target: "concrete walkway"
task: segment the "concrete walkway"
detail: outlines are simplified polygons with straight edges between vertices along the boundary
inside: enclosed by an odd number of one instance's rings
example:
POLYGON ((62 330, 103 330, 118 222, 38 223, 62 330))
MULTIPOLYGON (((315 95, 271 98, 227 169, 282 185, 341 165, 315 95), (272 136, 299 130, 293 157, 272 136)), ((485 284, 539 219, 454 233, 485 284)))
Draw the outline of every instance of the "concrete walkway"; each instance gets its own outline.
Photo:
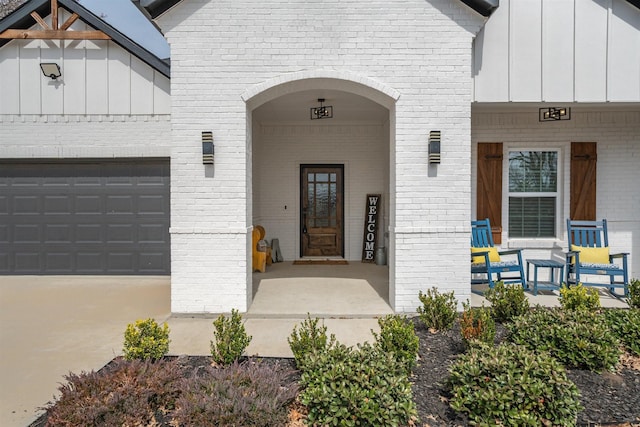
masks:
MULTIPOLYGON (((125 326, 137 319, 150 318, 168 322, 171 330, 170 354, 209 355, 215 315, 201 316, 170 315, 170 277, 76 276, 0 276, 0 427, 24 427, 36 419, 42 406, 52 399, 65 374, 99 369, 121 353, 125 326)), ((289 263, 275 264, 267 273, 254 275, 254 300, 249 312, 244 315, 246 331, 254 337, 247 352, 264 356, 291 356, 286 339, 297 325, 310 313, 312 317, 322 317, 330 333, 334 333, 341 342, 350 345, 372 339, 371 330, 378 330, 376 318, 392 312, 385 296, 388 288, 386 267, 353 263, 348 266, 293 266, 289 263)), ((534 296, 527 294, 532 304, 557 305, 557 296, 552 294, 534 296)), ((603 293, 600 300, 604 306, 626 306, 603 293)), ((483 304, 483 297, 473 294, 471 304, 477 306, 483 304)))

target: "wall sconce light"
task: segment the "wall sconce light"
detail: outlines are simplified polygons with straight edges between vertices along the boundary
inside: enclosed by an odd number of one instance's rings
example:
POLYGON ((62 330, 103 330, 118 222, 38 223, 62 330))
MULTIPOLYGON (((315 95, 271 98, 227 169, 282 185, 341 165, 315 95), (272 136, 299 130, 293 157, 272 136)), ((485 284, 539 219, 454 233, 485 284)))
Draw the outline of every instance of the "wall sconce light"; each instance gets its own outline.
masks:
POLYGON ((203 160, 203 164, 214 164, 214 146, 212 132, 210 131, 202 131, 202 146, 203 160))
POLYGON ((333 118, 333 106, 324 106, 325 98, 319 98, 316 100, 320 103, 320 107, 314 107, 310 108, 310 120, 318 119, 322 119, 333 118))
POLYGON ((547 121, 568 120, 572 119, 571 118, 571 109, 564 107, 551 107, 547 108, 539 108, 539 122, 547 121))
POLYGON ((431 131, 429 136, 429 140, 428 151, 429 149, 428 160, 429 164, 440 164, 441 160, 441 131, 431 131))
POLYGON ((56 63, 40 63, 40 67, 44 76, 47 77, 51 78, 53 80, 57 80, 57 78, 61 77, 61 70, 58 64, 56 63))

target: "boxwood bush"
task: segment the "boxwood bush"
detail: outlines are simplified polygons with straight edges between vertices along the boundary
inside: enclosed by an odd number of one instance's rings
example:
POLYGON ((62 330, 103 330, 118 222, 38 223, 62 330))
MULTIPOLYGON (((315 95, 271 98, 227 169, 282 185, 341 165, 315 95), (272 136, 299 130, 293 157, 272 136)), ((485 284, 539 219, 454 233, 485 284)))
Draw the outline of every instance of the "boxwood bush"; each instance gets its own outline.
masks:
POLYGON ((468 301, 463 304, 464 310, 460 319, 461 335, 464 342, 468 347, 480 343, 493 344, 495 338, 496 332, 495 322, 492 313, 491 307, 471 307, 468 301))
POLYGON ((237 310, 232 309, 230 318, 221 315, 213 322, 214 328, 214 336, 215 340, 210 342, 211 354, 215 362, 222 365, 228 365, 238 360, 242 355, 252 340, 252 336, 248 335, 242 322, 242 317, 237 310))
POLYGON ((393 355, 379 351, 368 343, 360 345, 355 349, 339 343, 325 351, 309 354, 301 379, 302 391, 299 396, 300 402, 308 408, 308 424, 322 426, 396 426, 409 424, 416 416, 416 409, 412 397, 411 386, 403 364, 397 361, 393 355))
POLYGON ((314 352, 323 351, 334 345, 336 340, 334 334, 327 336, 327 328, 324 324, 318 327, 319 319, 317 318, 312 319, 308 313, 306 318, 300 325, 296 325, 287 340, 296 362, 296 366, 301 369, 304 362, 309 354, 314 352))
POLYGON ((148 359, 157 360, 168 354, 170 341, 169 336, 170 331, 168 326, 165 322, 161 328, 154 319, 150 318, 145 320, 138 320, 133 324, 129 324, 126 329, 124 335, 124 343, 123 350, 124 358, 129 360, 138 359, 148 359))
POLYGON ((547 353, 536 353, 523 347, 507 343, 496 347, 482 345, 472 348, 465 354, 459 357, 450 369, 449 383, 452 395, 450 405, 454 410, 465 413, 473 425, 528 426, 572 426, 576 424, 577 415, 581 408, 578 389, 567 377, 565 370, 561 364, 547 353))
POLYGON ((441 294, 438 291, 435 287, 428 289, 426 295, 419 291, 419 299, 422 305, 417 308, 420 320, 427 328, 435 330, 443 330, 450 329, 453 325, 457 317, 457 303, 455 299, 453 290, 452 292, 441 294))
POLYGON ((584 287, 580 282, 578 284, 570 287, 563 285, 560 289, 560 295, 559 300, 561 307, 565 310, 576 310, 597 311, 601 306, 599 296, 597 289, 584 287))
POLYGON ((606 323, 603 317, 597 313, 582 310, 572 311, 538 307, 531 310, 525 315, 515 318, 513 322, 506 325, 509 331, 509 341, 522 345, 534 351, 547 351, 568 367, 586 369, 598 372, 604 369, 611 369, 618 363, 620 354, 619 341, 606 323))
POLYGON ((529 301, 525 295, 523 287, 518 284, 513 285, 505 284, 501 280, 495 283, 494 287, 489 289, 484 292, 484 297, 491 303, 492 313, 495 320, 502 323, 509 321, 514 317, 524 314, 530 309, 529 301))
POLYGON ((395 315, 389 315, 377 320, 380 327, 380 335, 372 331, 375 341, 374 346, 381 352, 393 354, 395 357, 405 368, 407 375, 409 375, 416 363, 419 347, 419 339, 415 333, 414 325, 405 316, 395 315))

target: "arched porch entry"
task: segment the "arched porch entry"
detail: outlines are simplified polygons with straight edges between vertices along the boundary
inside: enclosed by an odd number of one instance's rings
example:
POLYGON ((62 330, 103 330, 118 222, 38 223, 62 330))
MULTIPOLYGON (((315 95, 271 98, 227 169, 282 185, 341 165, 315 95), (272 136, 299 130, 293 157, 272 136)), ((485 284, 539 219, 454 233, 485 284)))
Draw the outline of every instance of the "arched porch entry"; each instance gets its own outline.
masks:
POLYGON ((252 225, 260 224, 267 230, 267 240, 277 238, 285 262, 273 266, 268 274, 256 273, 248 283, 247 293, 250 299, 263 286, 287 287, 285 291, 280 287, 279 295, 289 294, 292 289, 285 283, 304 283, 320 292, 338 292, 337 298, 343 301, 352 297, 353 305, 343 307, 352 314, 382 314, 360 312, 358 306, 358 288, 364 286, 363 294, 368 291, 367 284, 392 307, 394 299, 393 264, 394 254, 385 232, 394 221, 394 187, 395 105, 400 93, 380 83, 358 74, 328 70, 316 70, 289 74, 268 81, 247 91, 243 96, 247 106, 248 181, 249 193, 247 199, 252 225), (377 245, 386 247, 388 266, 361 265, 366 199, 369 194, 381 194, 377 245), (333 107, 333 118, 313 119, 310 109, 320 106, 319 98, 324 100, 323 105, 333 107), (292 261, 309 260, 347 261, 349 265, 293 265, 292 261))

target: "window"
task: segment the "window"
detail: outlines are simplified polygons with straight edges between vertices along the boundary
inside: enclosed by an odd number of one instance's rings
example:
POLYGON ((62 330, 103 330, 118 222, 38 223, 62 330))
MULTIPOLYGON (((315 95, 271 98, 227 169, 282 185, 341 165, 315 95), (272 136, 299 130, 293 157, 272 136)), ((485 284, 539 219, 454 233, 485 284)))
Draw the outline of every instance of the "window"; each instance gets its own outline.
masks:
POLYGON ((556 221, 558 201, 558 151, 509 151, 508 185, 509 199, 508 212, 509 238, 548 238, 556 236, 556 221))

